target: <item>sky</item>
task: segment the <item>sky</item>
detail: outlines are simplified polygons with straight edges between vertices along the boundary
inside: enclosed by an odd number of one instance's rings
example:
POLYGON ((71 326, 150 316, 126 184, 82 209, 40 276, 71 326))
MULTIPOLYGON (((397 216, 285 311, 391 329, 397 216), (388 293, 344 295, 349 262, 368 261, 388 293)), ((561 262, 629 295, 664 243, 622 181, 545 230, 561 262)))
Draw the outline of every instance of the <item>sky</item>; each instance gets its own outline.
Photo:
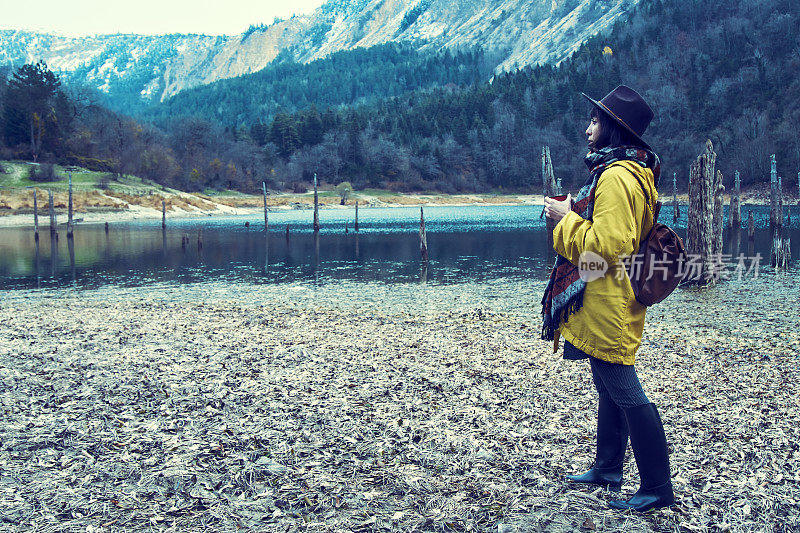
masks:
POLYGON ((235 35, 244 32, 251 24, 272 23, 275 17, 287 18, 294 14, 310 13, 325 0, 92 0, 0 0, 0 29, 21 29, 75 36, 116 33, 158 34, 175 33, 199 33, 211 35, 235 35))

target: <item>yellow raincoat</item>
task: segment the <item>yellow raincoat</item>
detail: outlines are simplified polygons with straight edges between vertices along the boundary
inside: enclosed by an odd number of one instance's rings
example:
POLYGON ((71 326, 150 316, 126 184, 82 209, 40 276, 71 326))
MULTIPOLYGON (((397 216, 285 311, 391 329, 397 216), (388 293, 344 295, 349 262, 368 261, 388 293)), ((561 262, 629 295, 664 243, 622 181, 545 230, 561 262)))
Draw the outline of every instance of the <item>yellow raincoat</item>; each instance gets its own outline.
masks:
POLYGON ((632 161, 613 162, 600 176, 596 189, 592 221, 586 220, 571 210, 554 228, 554 250, 573 264, 578 265, 580 253, 588 250, 600 255, 610 266, 604 277, 587 282, 582 307, 561 324, 555 338, 555 351, 558 351, 559 335, 580 350, 596 358, 613 363, 632 365, 635 361, 635 353, 641 343, 646 307, 636 302, 626 270, 618 263, 618 259, 633 254, 638 250, 641 239, 652 227, 657 194, 652 171, 632 161), (632 173, 636 175, 647 190, 649 201, 648 206, 641 186, 632 173))

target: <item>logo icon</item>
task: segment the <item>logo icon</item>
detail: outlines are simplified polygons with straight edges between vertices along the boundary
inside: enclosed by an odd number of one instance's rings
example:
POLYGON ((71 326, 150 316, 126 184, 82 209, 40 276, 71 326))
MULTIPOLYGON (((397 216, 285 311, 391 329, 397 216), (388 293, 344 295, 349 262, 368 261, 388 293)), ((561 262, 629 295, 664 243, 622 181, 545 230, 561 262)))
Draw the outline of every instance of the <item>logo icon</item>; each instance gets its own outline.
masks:
POLYGON ((578 264, 580 278, 586 283, 603 277, 609 268, 608 262, 598 254, 591 251, 585 251, 580 254, 578 264))

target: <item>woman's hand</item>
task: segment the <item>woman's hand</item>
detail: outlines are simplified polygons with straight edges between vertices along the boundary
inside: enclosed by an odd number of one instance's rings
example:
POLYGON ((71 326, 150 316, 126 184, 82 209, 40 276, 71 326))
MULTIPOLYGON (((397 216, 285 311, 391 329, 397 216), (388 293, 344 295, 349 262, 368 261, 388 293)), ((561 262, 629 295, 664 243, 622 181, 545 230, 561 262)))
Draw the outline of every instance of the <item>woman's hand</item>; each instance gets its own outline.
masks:
POLYGON ((557 223, 572 209, 572 203, 571 192, 564 201, 555 200, 549 197, 544 197, 545 214, 547 217, 553 220, 557 223))

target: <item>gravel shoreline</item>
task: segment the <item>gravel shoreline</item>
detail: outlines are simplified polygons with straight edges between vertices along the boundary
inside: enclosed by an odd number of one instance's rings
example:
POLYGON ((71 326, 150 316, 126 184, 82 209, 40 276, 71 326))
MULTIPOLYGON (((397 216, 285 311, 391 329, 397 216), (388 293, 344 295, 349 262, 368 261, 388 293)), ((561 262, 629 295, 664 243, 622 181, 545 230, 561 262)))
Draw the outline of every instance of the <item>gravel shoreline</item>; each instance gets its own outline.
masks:
MULTIPOLYGON (((800 480, 800 381, 797 376, 798 330, 787 327, 786 311, 798 302, 793 275, 743 289, 750 297, 742 304, 733 291, 682 291, 650 312, 638 368, 648 397, 659 405, 668 436, 678 507, 642 517, 615 513, 606 508, 610 493, 572 488, 562 481, 564 474, 584 469, 592 460, 596 400, 586 364, 563 362, 538 335, 538 323, 520 314, 469 305, 401 309, 378 305, 338 305, 324 298, 293 299, 291 293, 276 287, 268 303, 249 304, 231 299, 229 290, 210 298, 183 299, 193 288, 163 287, 156 290, 22 291, 4 294, 0 317, 0 406, 0 522, 15 531, 241 530, 268 531, 569 531, 574 530, 633 531, 791 531, 800 527, 797 487, 800 480), (752 315, 754 327, 741 322, 752 315)), ((628 449, 625 495, 636 489, 636 467, 628 449)), ((430 287, 436 297, 448 302, 459 287, 430 287)))

